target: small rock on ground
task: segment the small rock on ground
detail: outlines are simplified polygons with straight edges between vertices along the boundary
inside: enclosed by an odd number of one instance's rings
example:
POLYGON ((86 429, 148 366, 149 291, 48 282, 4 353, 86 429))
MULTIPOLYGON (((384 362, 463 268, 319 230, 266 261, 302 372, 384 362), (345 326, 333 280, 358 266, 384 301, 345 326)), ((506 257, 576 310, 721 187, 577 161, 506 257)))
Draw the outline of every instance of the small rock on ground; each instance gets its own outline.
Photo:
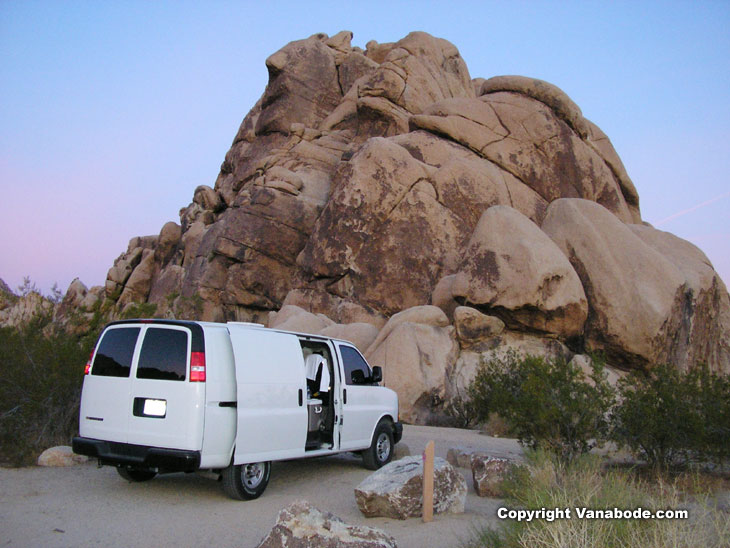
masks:
POLYGON ((61 467, 72 466, 85 463, 89 460, 87 456, 75 454, 70 446, 57 446, 45 450, 39 457, 37 461, 38 466, 53 467, 61 467))
POLYGON ((349 525, 333 514, 319 510, 306 501, 296 501, 280 511, 276 524, 257 548, 396 548, 395 539, 378 529, 365 526, 349 525))

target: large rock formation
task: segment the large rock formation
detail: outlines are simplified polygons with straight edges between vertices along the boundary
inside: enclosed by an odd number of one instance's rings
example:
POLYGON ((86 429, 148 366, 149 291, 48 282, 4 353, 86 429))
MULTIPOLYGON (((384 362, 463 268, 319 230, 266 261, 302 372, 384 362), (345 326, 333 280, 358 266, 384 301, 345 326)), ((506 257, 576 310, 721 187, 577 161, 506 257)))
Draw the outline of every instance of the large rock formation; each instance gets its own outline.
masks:
MULTIPOLYGON (((636 191, 607 139, 557 87, 519 77, 502 77, 475 85, 454 45, 423 33, 413 33, 395 44, 369 43, 366 52, 350 46, 350 33, 329 37, 320 34, 289 44, 266 60, 271 79, 262 98, 244 120, 213 187, 197 187, 191 204, 181 211, 180 231, 168 223, 157 238, 137 238, 109 272, 107 293, 121 308, 144 299, 157 305, 159 314, 188 312, 191 299, 199 298, 197 311, 210 319, 264 320, 267 311, 281 308, 292 290, 309 293, 313 311, 335 317, 335 309, 349 302, 386 316, 429 302, 439 281, 461 270, 466 249, 484 212, 492 206, 509 206, 539 226, 551 201, 568 196, 596 200, 626 223, 640 220, 636 191)), ((532 294, 499 316, 520 329, 535 329, 565 337, 579 335, 586 306, 570 266, 557 255, 552 260, 563 262, 560 272, 535 272, 535 290, 547 294, 558 284, 567 303, 531 302, 532 294)), ((546 255, 536 251, 546 240, 535 226, 531 234, 539 240, 525 246, 534 263, 546 255)), ((504 309, 496 302, 482 308, 504 309)))
MULTIPOLYGON (((642 223, 636 189, 606 135, 556 86, 531 78, 507 76, 473 80, 454 45, 417 31, 395 43, 368 42, 366 50, 351 46, 352 33, 342 32, 332 37, 320 33, 287 45, 266 60, 270 84, 244 119, 213 185, 196 187, 191 203, 180 211, 180 223, 166 223, 158 235, 134 238, 109 271, 98 309, 119 316, 144 312, 166 317, 267 322, 270 313, 290 304, 311 314, 290 313, 285 325, 353 339, 375 364, 383 365, 385 382, 399 391, 404 416, 415 422, 435 421, 444 402, 467 384, 482 358, 501 355, 507 348, 567 357, 597 350, 605 352, 611 364, 627 370, 667 361, 685 369, 703 361, 716 371, 730 371, 730 296, 706 257, 692 245, 642 223), (438 318, 423 305, 434 305, 443 311, 438 318), (398 313, 413 308, 406 319, 398 313)), ((5 300, 3 318, 22 318, 21 304, 5 300)), ((73 301, 85 298, 76 286, 73 301)))

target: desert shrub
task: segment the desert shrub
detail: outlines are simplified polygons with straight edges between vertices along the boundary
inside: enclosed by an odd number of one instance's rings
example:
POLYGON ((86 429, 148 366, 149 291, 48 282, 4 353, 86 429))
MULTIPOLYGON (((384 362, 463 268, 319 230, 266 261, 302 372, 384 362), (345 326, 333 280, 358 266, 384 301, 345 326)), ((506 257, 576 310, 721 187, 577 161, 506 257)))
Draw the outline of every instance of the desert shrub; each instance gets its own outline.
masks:
POLYGON ((728 459, 730 448, 730 379, 713 374, 705 367, 699 367, 685 373, 670 365, 662 365, 653 368, 649 374, 635 373, 621 380, 618 385, 620 403, 614 411, 612 418, 613 430, 612 437, 619 445, 626 446, 656 468, 666 468, 678 465, 687 465, 694 461, 713 460, 720 463, 728 459))
POLYGON ((124 311, 121 316, 122 319, 128 319, 149 318, 154 317, 157 310, 157 304, 153 303, 131 303, 124 311))
POLYGON ((445 403, 444 410, 447 416, 451 418, 452 426, 459 428, 472 428, 478 421, 478 416, 473 402, 469 397, 463 396, 457 389, 457 394, 445 403))
POLYGON ((708 460, 713 460, 718 464, 727 463, 730 458, 730 377, 718 375, 709 371, 708 367, 704 366, 695 369, 688 374, 686 381, 690 386, 695 386, 697 391, 694 404, 698 407, 701 420, 701 425, 697 438, 699 455, 708 460))
POLYGON ((0 328, 0 347, 2 351, 2 374, 0 378, 0 459, 4 464, 19 465, 31 463, 41 451, 51 446, 70 443, 71 437, 78 431, 78 410, 84 365, 90 353, 93 343, 80 344, 78 338, 59 330, 55 330, 48 324, 49 318, 37 318, 22 328, 0 328))
POLYGON ((692 493, 691 499, 685 499, 677 485, 671 482, 652 483, 639 479, 629 471, 613 469, 602 470, 600 458, 595 455, 583 455, 568 463, 547 452, 533 452, 527 451, 528 464, 526 468, 519 468, 507 484, 505 506, 518 509, 571 509, 570 519, 535 519, 529 522, 503 521, 498 529, 477 530, 469 541, 461 543, 468 547, 504 548, 545 546, 610 548, 615 547, 636 548, 673 546, 680 547, 705 546, 711 548, 725 546, 730 538, 730 523, 723 512, 712 505, 710 491, 692 493), (651 511, 668 509, 677 510, 690 507, 689 519, 582 519, 577 516, 576 508, 633 510, 640 507, 651 511))
POLYGON ((503 358, 498 358, 482 363, 468 390, 470 400, 480 420, 486 421, 491 413, 496 412, 506 420, 512 433, 518 437, 520 443, 534 449, 541 446, 565 459, 572 459, 578 454, 587 452, 594 446, 604 440, 608 432, 608 413, 614 399, 614 391, 605 378, 602 362, 593 360, 591 374, 587 377, 579 367, 561 358, 551 359, 535 356, 521 357, 514 353, 509 353, 503 358))
POLYGON ((182 296, 178 292, 174 292, 166 297, 167 303, 169 310, 168 314, 177 319, 186 320, 198 320, 202 316, 204 307, 204 301, 200 295, 196 293, 189 297, 182 296))

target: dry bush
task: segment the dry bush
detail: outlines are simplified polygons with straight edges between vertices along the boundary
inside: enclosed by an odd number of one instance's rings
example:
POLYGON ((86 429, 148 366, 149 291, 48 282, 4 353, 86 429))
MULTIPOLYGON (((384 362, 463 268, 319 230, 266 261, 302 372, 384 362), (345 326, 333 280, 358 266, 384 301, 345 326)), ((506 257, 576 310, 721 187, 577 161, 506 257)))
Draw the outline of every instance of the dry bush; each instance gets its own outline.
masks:
POLYGON ((529 522, 506 521, 500 530, 480 531, 464 546, 475 547, 522 547, 605 548, 620 547, 633 548, 696 547, 719 548, 730 544, 730 521, 725 513, 714 507, 710 492, 699 492, 689 497, 684 495, 675 481, 669 482, 660 477, 653 481, 640 480, 630 471, 611 469, 603 471, 599 457, 587 455, 567 464, 544 452, 530 453, 528 467, 517 472, 508 485, 506 505, 511 508, 539 509, 568 508, 572 510, 572 519, 561 519, 550 522, 540 519, 529 522), (580 519, 575 514, 575 507, 632 510, 639 507, 650 510, 669 509, 689 509, 689 519, 580 519))

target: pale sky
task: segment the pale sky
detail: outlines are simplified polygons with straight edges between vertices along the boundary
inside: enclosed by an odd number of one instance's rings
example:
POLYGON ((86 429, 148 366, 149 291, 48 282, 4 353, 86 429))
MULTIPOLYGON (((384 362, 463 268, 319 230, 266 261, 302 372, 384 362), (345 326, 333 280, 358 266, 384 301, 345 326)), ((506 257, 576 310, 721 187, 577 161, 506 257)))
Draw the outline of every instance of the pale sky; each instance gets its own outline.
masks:
POLYGON ((705 2, 400 2, 395 0, 359 2, 52 2, 0 0, 0 277, 15 289, 27 274, 46 292, 55 281, 63 291, 75 276, 89 286, 103 284, 108 270, 133 236, 157 234, 166 221, 179 221, 178 211, 190 202, 196 185, 212 185, 241 120, 263 92, 267 81, 265 58, 289 42, 320 32, 354 31, 353 44, 364 48, 368 40, 395 41, 418 29, 449 40, 460 50, 473 78, 512 74, 541 78, 562 88, 611 139, 639 192, 643 219, 696 244, 706 253, 727 284, 730 277, 730 1, 705 2))

